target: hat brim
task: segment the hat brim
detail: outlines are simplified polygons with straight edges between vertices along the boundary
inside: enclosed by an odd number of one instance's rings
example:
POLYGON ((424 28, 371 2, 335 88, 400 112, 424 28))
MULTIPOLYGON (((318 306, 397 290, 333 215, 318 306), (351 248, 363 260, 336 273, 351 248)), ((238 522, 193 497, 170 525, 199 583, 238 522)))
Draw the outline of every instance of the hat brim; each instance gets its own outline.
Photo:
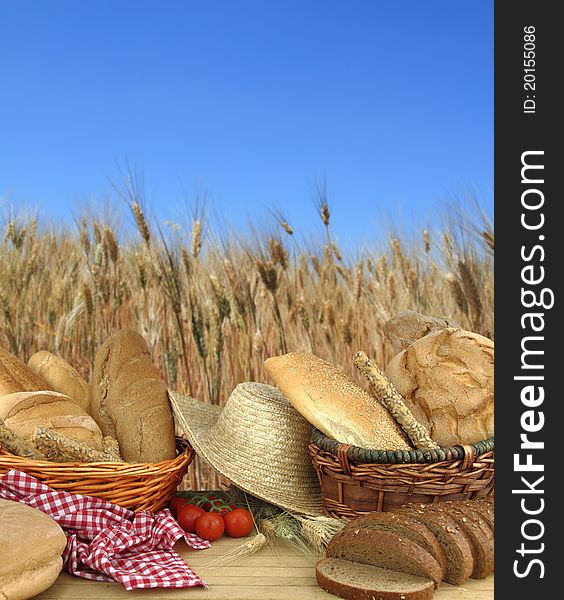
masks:
POLYGON ((251 457, 231 446, 228 440, 218 437, 214 429, 214 425, 220 415, 222 407, 209 404, 169 390, 169 396, 174 415, 178 425, 198 455, 205 459, 213 468, 235 485, 248 493, 287 510, 313 516, 323 515, 323 501, 316 474, 312 467, 304 473, 297 469, 290 469, 282 463, 276 464, 269 460, 270 456, 251 457))

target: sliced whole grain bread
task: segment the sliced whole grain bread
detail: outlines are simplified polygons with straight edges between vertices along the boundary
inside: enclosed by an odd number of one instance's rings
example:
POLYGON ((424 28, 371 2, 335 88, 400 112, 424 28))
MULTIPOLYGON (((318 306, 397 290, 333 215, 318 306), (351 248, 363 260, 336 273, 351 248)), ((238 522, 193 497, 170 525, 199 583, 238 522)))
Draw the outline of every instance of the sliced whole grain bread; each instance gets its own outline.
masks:
POLYGON ((474 569, 474 561, 469 540, 455 520, 446 514, 433 510, 433 504, 407 504, 400 508, 396 509, 396 513, 406 515, 423 524, 429 528, 443 547, 447 556, 448 565, 443 580, 453 585, 459 585, 469 579, 474 569))
POLYGON ((401 572, 334 558, 325 558, 318 562, 316 568, 316 576, 318 584, 324 590, 347 600, 432 600, 434 585, 432 580, 401 572))
POLYGON ((492 573, 494 569, 494 556, 493 535, 488 525, 481 519, 476 514, 473 509, 467 506, 461 505, 457 502, 450 502, 440 506, 435 510, 444 511, 456 521, 468 538, 471 543, 471 548, 474 561, 474 567, 471 576, 474 579, 480 579, 484 578, 492 573))
POLYGON ((365 529, 350 529, 338 533, 329 543, 326 552, 327 558, 336 558, 361 563, 411 574, 432 579, 436 588, 442 579, 442 568, 433 556, 420 546, 409 539, 400 537, 394 533, 365 529))
POLYGON ((372 512, 357 518, 349 522, 343 530, 367 528, 396 534, 400 538, 409 539, 430 553, 437 561, 441 567, 441 580, 444 576, 447 568, 447 559, 445 551, 434 535, 425 525, 406 516, 389 511, 387 512, 372 512))
POLYGON ((494 504, 493 497, 489 496, 488 497, 472 500, 461 501, 460 504, 471 509, 479 511, 482 518, 494 532, 494 504))

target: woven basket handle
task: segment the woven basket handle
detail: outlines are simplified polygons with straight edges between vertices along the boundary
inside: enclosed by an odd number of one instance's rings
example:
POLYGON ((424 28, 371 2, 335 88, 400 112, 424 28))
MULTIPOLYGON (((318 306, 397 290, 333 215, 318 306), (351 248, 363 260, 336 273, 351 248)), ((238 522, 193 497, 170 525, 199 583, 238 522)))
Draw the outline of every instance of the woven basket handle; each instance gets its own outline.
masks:
POLYGON ((475 453, 473 445, 461 445, 464 451, 464 455, 460 469, 461 471, 465 471, 471 469, 473 465, 475 457, 475 453))

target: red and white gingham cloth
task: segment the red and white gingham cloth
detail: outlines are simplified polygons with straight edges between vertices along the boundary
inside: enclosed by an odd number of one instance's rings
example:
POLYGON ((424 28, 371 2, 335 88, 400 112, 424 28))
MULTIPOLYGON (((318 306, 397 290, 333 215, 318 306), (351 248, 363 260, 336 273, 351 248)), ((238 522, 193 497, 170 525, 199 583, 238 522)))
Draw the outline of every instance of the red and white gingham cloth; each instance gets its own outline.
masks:
POLYGON ((147 511, 134 512, 109 502, 91 497, 52 489, 35 478, 17 469, 13 469, 0 478, 0 497, 6 499, 24 503, 49 515, 61 526, 67 536, 67 545, 63 554, 64 569, 73 574, 88 579, 99 581, 119 581, 128 590, 136 588, 184 588, 200 585, 207 587, 206 582, 196 575, 172 548, 176 541, 183 537, 190 547, 196 549, 210 548, 211 543, 193 534, 185 533, 175 520, 168 508, 153 514, 147 511))

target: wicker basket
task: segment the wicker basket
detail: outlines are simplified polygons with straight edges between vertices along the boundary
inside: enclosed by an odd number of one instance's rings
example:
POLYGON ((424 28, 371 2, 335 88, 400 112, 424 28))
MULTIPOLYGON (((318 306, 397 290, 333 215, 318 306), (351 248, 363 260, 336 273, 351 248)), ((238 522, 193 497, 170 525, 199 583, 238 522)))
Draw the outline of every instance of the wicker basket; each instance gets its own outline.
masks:
POLYGON ((157 463, 134 463, 112 462, 84 463, 77 462, 59 463, 26 459, 7 452, 0 447, 0 476, 15 468, 19 469, 33 476, 53 488, 95 497, 109 501, 134 511, 145 510, 153 512, 165 506, 172 497, 194 457, 194 451, 187 441, 177 437, 177 455, 174 459, 157 463))
POLYGON ((324 510, 330 516, 338 518, 351 518, 373 511, 386 511, 408 502, 431 503, 450 500, 460 500, 480 497, 492 494, 494 483, 494 437, 470 446, 457 446, 435 450, 418 450, 400 451, 370 450, 339 443, 314 428, 309 449, 321 486, 324 500, 324 510))

